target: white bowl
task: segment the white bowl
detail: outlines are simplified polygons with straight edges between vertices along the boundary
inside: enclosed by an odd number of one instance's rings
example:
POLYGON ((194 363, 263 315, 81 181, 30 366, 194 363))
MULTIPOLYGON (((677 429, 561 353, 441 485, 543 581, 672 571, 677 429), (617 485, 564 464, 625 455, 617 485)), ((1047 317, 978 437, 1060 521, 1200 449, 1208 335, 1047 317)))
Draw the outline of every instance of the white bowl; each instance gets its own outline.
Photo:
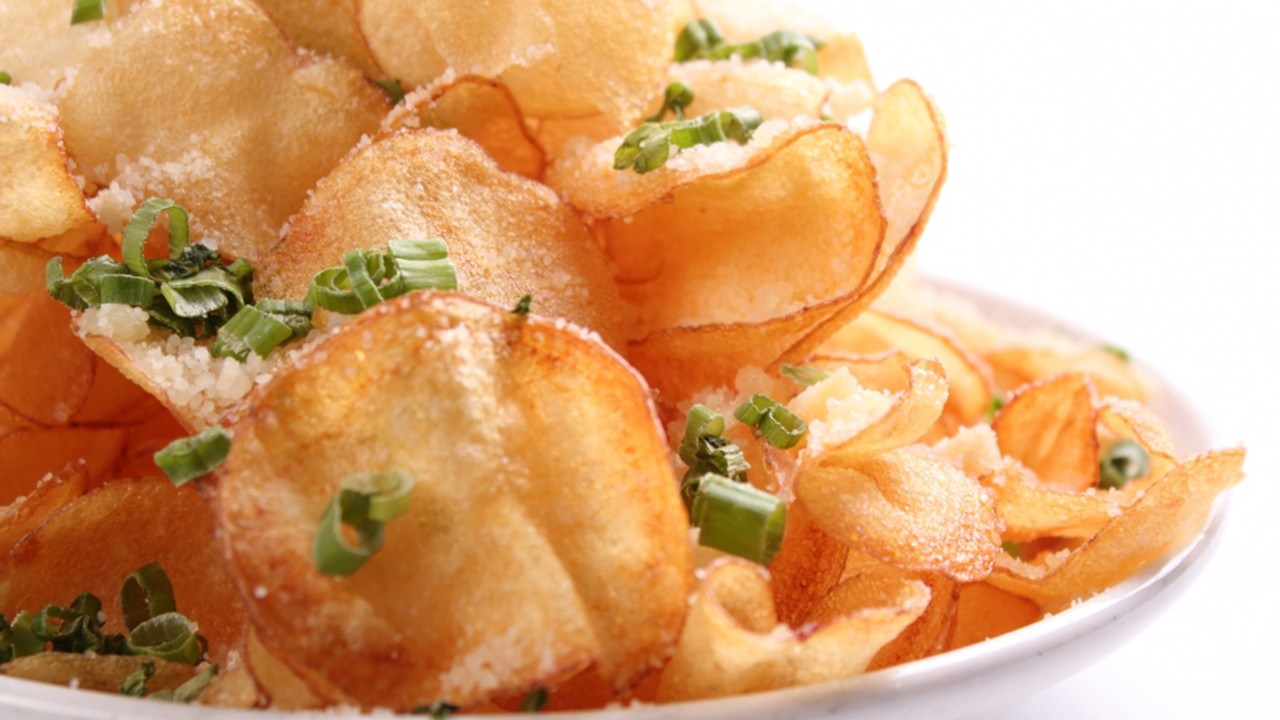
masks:
MULTIPOLYGON (((944 654, 838 682, 716 700, 585 713, 547 713, 541 717, 583 720, 705 720, 724 717, 739 720, 795 720, 833 716, 882 720, 942 720, 967 717, 1014 702, 1046 688, 1089 666, 1126 641, 1173 603, 1208 558, 1220 534, 1226 510, 1225 498, 1219 500, 1203 531, 1187 545, 1120 584, 1051 617, 1006 635, 944 654)), ((281 716, 266 712, 174 705, 0 677, 0 717, 28 720, 258 720, 281 716)), ((1154 409, 1169 424, 1181 452, 1207 450, 1209 437, 1190 404, 1173 388, 1153 373, 1159 387, 1154 409)), ((1028 327, 1058 327, 1087 340, 1091 337, 1029 308, 949 283, 930 281, 931 285, 967 297, 993 318, 1028 327)), ((288 714, 291 719, 356 717, 360 714, 329 711, 288 714)))

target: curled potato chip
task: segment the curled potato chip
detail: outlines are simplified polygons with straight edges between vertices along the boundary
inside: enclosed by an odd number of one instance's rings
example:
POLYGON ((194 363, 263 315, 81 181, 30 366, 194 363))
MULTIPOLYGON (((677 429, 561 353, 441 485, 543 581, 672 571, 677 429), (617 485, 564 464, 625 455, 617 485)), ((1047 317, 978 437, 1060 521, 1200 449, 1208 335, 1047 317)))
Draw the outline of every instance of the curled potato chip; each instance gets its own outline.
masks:
POLYGON ((990 495, 977 481, 948 464, 910 451, 894 450, 860 462, 854 467, 838 467, 811 463, 802 466, 796 478, 795 493, 816 523, 829 534, 873 557, 908 569, 936 571, 963 582, 985 578, 992 570, 1000 542, 998 518, 990 495))
POLYGON ((894 637, 923 611, 928 601, 928 590, 922 584, 909 582, 876 586, 854 583, 840 585, 827 597, 838 596, 834 610, 813 625, 798 631, 777 624, 766 572, 760 567, 734 558, 713 563, 696 594, 674 656, 664 670, 658 692, 658 701, 702 699, 809 684, 851 677, 862 673, 877 650, 894 637))
POLYGON ((1108 397, 1098 403, 1098 434, 1100 442, 1105 443, 1120 439, 1128 439, 1139 443, 1147 453, 1151 467, 1146 477, 1128 485, 1123 489, 1140 488, 1169 472, 1177 465, 1172 439, 1166 426, 1149 408, 1134 401, 1108 397))
POLYGON ((460 73, 483 75, 500 79, 511 88, 525 113, 533 117, 580 117, 601 113, 610 119, 615 132, 639 117, 652 90, 660 85, 673 43, 672 9, 669 3, 591 3, 575 0, 513 1, 478 5, 461 0, 362 0, 357 8, 360 27, 380 65, 391 75, 415 85, 426 85, 451 68, 460 73), (601 42, 601 32, 608 32, 608 39, 601 42))
POLYGON ((71 419, 72 423, 81 424, 127 426, 143 422, 164 409, 160 403, 148 392, 127 378, 109 362, 97 355, 93 362, 92 381, 82 404, 71 419))
POLYGON ((427 292, 383 303, 339 328, 262 389, 233 428, 234 445, 216 484, 218 523, 228 543, 228 555, 265 646, 294 670, 321 699, 402 708, 444 700, 466 706, 501 691, 518 692, 594 662, 616 689, 631 686, 665 657, 685 615, 690 567, 686 515, 645 387, 637 375, 602 344, 579 330, 532 315, 520 316, 455 295, 427 292), (346 475, 398 467, 418 480, 406 515, 387 524, 385 546, 353 576, 341 580, 320 574, 312 563, 312 546, 319 518, 346 475))
POLYGON ((55 511, 86 492, 88 485, 88 478, 83 466, 77 463, 69 465, 58 473, 50 474, 40 479, 30 493, 0 508, 0 554, 6 554, 23 536, 41 523, 55 511))
MULTIPOLYGON (((820 117, 830 90, 822 81, 800 69, 787 68, 767 61, 744 62, 736 58, 728 61, 695 61, 672 64, 668 71, 668 82, 681 82, 694 93, 694 101, 685 110, 687 117, 699 116, 708 112, 744 106, 753 108, 765 119, 790 120, 798 116, 820 117)), ((653 103, 655 108, 660 105, 660 101, 653 103)))
POLYGON ((324 180, 292 223, 288 236, 270 255, 260 273, 265 285, 284 297, 305 297, 313 274, 339 263, 345 250, 384 247, 391 240, 440 236, 448 245, 460 291, 505 307, 514 307, 523 294, 532 294, 535 312, 563 318, 596 331, 615 348, 622 345, 617 292, 604 257, 577 216, 541 184, 501 171, 478 145, 454 133, 426 129, 395 132, 352 154, 324 180))
POLYGON ((251 631, 248 639, 245 661, 250 673, 272 709, 285 712, 323 707, 323 703, 311 693, 304 682, 263 646, 256 633, 251 631))
POLYGON ((1043 617, 1043 611, 1033 602, 1027 599, 999 589, 987 583, 974 583, 960 588, 954 624, 948 649, 957 649, 999 636, 1038 621, 1043 617))
POLYGON ((1088 376, 1101 395, 1120 397, 1144 402, 1150 400, 1154 391, 1151 380, 1134 364, 1117 354, 1104 348, 1082 346, 1072 343, 1062 347, 1027 347, 1019 346, 994 349, 986 353, 986 358, 993 368, 999 387, 1013 389, 1023 385, 1065 373, 1080 373, 1088 376))
POLYGON ((67 148, 89 180, 114 197, 125 220, 135 205, 151 195, 170 197, 190 212, 196 239, 214 240, 225 253, 254 260, 277 242, 281 226, 302 203, 309 189, 365 134, 374 132, 389 106, 384 93, 346 63, 297 52, 263 10, 249 0, 169 0, 142 6, 115 24, 109 39, 88 57, 60 105, 67 148))
POLYGON ((123 453, 125 433, 122 429, 111 427, 33 427, 11 432, 0 437, 0 503, 7 503, 32 491, 40 480, 50 473, 58 472, 69 464, 82 463, 91 485, 101 484, 111 476, 123 453))
POLYGON ((55 256, 24 244, 7 242, 0 240, 0 298, 43 290, 45 286, 44 271, 47 263, 55 256))
POLYGON ((1084 375, 1063 374, 1020 389, 997 414, 992 422, 1002 453, 1016 459, 1036 474, 1037 478, 1051 487, 1070 490, 1081 490, 1097 485, 1099 468, 1099 450, 1096 430, 1097 418, 1092 384, 1084 375))
POLYGON ((848 547, 826 533, 813 522, 801 503, 793 503, 788 507, 786 528, 781 549, 769 564, 774 601, 778 619, 792 627, 800 627, 809 619, 813 606, 839 583, 844 570, 848 547))
POLYGON ((128 677, 140 669, 144 662, 154 665, 154 674, 150 676, 146 684, 146 691, 172 690, 193 677, 198 672, 194 666, 153 657, 122 655, 94 655, 60 652, 45 652, 18 658, 0 667, 0 674, 44 683, 74 687, 80 689, 119 694, 121 686, 128 677))
POLYGON ((360 0, 254 0, 265 9, 297 45, 325 54, 342 58, 373 78, 381 78, 385 75, 374 58, 360 30, 356 15, 360 0))
POLYGON ((446 76, 409 94, 383 121, 383 132, 388 133, 403 128, 433 127, 439 129, 455 129, 462 135, 477 142, 502 169, 536 180, 541 179, 545 164, 544 150, 531 135, 518 105, 508 89, 498 81, 476 76, 446 76))
POLYGON ((46 90, 53 90, 75 72, 92 49, 109 37, 109 24, 123 15, 141 0, 114 0, 105 3, 104 22, 70 24, 71 5, 63 0, 21 0, 0 4, 0 67, 11 75, 15 84, 33 83, 46 90))
POLYGON ((153 561, 162 565, 172 584, 178 611, 199 625, 199 632, 208 639, 210 659, 222 663, 227 652, 242 643, 246 622, 243 607, 223 569, 206 507, 195 487, 176 488, 166 479, 141 479, 112 482, 64 506, 15 545, 0 566, 0 611, 10 617, 22 609, 37 611, 49 603, 65 604, 82 592, 91 592, 101 599, 106 617, 104 633, 124 632, 118 599, 122 583, 133 571, 153 561))
POLYGON ((987 485, 995 494, 997 510, 1006 527, 1001 537, 1011 541, 1023 542, 1046 537, 1060 537, 1086 539, 1093 536, 1114 517, 1120 513, 1124 504, 1119 491, 1085 492, 1067 492, 1043 486, 1018 463, 1009 463, 992 477, 987 485))
POLYGON ((86 401, 94 379, 94 358, 70 328, 70 311, 40 290, 22 296, 0 311, 0 405, 36 424, 45 425, 61 425, 70 421, 86 401))
POLYGON ((1099 592, 1121 581, 1157 559, 1201 528, 1218 494, 1237 483, 1241 478, 1245 452, 1239 448, 1206 453, 1189 460, 1148 486, 1133 504, 1080 547, 1042 555, 1026 562, 1005 557, 988 581, 1000 589, 1037 601, 1045 611, 1056 612, 1074 600, 1099 592))
POLYGON ((0 241, 32 245, 48 252, 86 256, 99 253, 106 228, 87 207, 83 193, 67 166, 57 110, 12 87, 0 85, 0 241))
POLYGON ((940 435, 952 435, 958 428, 982 421, 994 391, 990 370, 981 357, 972 353, 943 330, 877 310, 870 310, 859 315, 857 319, 839 330, 818 348, 817 354, 852 355, 868 355, 896 350, 909 358, 934 358, 943 366, 948 387, 947 401, 938 428, 940 435))

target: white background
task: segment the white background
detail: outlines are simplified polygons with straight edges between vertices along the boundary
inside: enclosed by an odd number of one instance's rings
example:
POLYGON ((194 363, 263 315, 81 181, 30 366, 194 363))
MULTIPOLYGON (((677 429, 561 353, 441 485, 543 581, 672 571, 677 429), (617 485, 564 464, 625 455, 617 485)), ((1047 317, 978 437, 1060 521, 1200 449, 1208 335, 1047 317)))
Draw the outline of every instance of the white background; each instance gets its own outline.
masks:
POLYGON ((1280 556, 1280 469, 1276 461, 1280 410, 1280 63, 1280 8, 1271 2, 898 2, 864 1, 811 3, 861 37, 879 87, 901 76, 915 78, 935 98, 946 118, 952 147, 949 178, 917 253, 922 272, 957 280, 1044 310, 1123 346, 1182 390, 1203 412, 1218 444, 1248 447, 1247 479, 1232 492, 1226 532, 1208 567, 1172 610, 1127 645, 1092 668, 988 719, 1280 717, 1280 556))

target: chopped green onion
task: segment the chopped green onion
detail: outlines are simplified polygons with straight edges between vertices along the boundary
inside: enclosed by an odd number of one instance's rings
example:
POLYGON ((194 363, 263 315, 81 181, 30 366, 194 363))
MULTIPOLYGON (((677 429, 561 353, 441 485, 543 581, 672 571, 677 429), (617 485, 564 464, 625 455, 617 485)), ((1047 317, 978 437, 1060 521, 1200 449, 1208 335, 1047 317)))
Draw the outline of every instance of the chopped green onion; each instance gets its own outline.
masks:
POLYGON ((1124 349, 1116 345, 1107 343, 1101 346, 1101 349, 1106 352, 1113 355, 1125 363, 1131 362, 1131 355, 1124 349))
POLYGON ((1021 559, 1021 549, 1018 543, 1007 540, 1002 542, 1001 547, 1005 553, 1015 559, 1021 559))
POLYGON ((200 270, 191 276, 169 280, 165 285, 178 290, 185 290, 199 287, 213 289, 228 296, 225 300, 234 299, 237 304, 243 305, 246 299, 242 284, 225 268, 216 266, 200 270))
POLYGON ((44 641, 36 637, 32 630, 32 625, 36 617, 34 613, 25 610, 17 612, 11 624, 4 615, 0 613, 0 665, 16 658, 37 654, 44 651, 44 641))
POLYGON ((993 395, 985 409, 984 414, 985 418, 988 423, 992 422, 998 413, 1003 409, 1005 402, 999 395, 993 395))
POLYGON ((817 75, 818 61, 817 53, 824 43, 816 39, 792 30, 779 30, 754 41, 740 44, 728 44, 715 23, 707 19, 699 19, 691 22, 681 31, 676 41, 674 56, 676 63, 699 59, 721 60, 736 56, 745 59, 761 58, 791 66, 799 62, 808 73, 817 75))
POLYGON ((540 686, 526 694, 518 706, 518 712, 523 713, 539 713, 544 709, 549 699, 549 694, 546 688, 540 686))
POLYGON ((646 122, 658 123, 662 121, 667 111, 671 112, 675 118, 681 120, 685 119, 685 110, 693 101, 696 96, 683 83, 675 82, 668 85, 665 90, 663 104, 656 114, 646 119, 646 122))
POLYGON ((1130 440, 1119 440, 1111 445, 1101 454, 1099 464, 1100 468, 1099 487, 1119 489, 1129 482, 1146 476, 1150 471, 1150 459, 1144 448, 1137 442, 1130 440))
POLYGON ((190 703, 196 700, 209 685, 219 671, 219 665, 211 664, 172 691, 164 690, 147 695, 148 699, 164 700, 179 703, 190 703))
POLYGON ((149 324, 166 330, 181 337, 194 337, 196 332, 194 323, 189 319, 177 316, 166 304, 162 306, 154 306, 148 310, 149 324))
POLYGON ((147 661, 142 663, 138 670, 128 676, 119 687, 120 694, 137 697, 145 696, 147 683, 151 677, 155 674, 156 668, 155 663, 147 661))
POLYGON ((4 71, 0 71, 0 85, 11 85, 12 81, 12 77, 9 73, 4 71))
POLYGON ((807 431, 807 426, 803 419, 793 413, 784 406, 763 395, 757 394, 752 396, 735 411, 735 417, 745 424, 757 427, 765 440, 775 447, 782 449, 790 448, 797 444, 807 431))
POLYGON ((709 474, 701 478, 694 498, 691 519, 692 524, 700 529, 699 543, 764 565, 768 564, 781 548, 786 522, 786 505, 777 497, 745 483, 735 482, 719 475, 709 474))
POLYGON ((685 434, 679 449, 679 455, 686 465, 692 467, 696 462, 696 454, 699 448, 698 441, 704 435, 721 436, 725 429, 725 421, 721 415, 707 406, 700 404, 695 404, 690 410, 687 416, 685 434))
POLYGON ((417 715, 428 715, 435 720, 445 720, 459 711, 461 707, 446 702, 438 701, 429 705, 416 707, 412 709, 410 714, 417 715))
POLYGON ((821 369, 794 365, 784 363, 780 369, 781 374, 786 377, 801 385, 808 386, 815 385, 831 376, 829 372, 821 369))
POLYGON ((38 639, 49 643, 54 651, 78 653, 104 650, 104 637, 101 631, 100 615, 102 608, 101 601, 91 593, 81 593, 66 607, 51 604, 42 609, 34 618, 31 625, 32 634, 38 639))
POLYGON ((98 289, 100 302, 104 304, 112 303, 129 305, 137 307, 148 308, 154 301, 157 291, 155 283, 151 279, 125 274, 103 275, 98 289))
POLYGON ((525 294, 520 299, 516 305, 511 311, 514 314, 522 316, 528 315, 531 310, 532 294, 525 294))
POLYGON ((194 436, 175 440, 154 455, 154 462, 177 487, 207 474, 222 464, 231 448, 231 436, 221 427, 215 425, 194 436))
POLYGON ((189 229, 188 224, 189 218, 186 210, 169 199, 154 197, 143 202, 128 222, 124 230, 122 240, 122 256, 125 263, 134 274, 144 277, 150 277, 151 273, 143 254, 146 240, 161 212, 167 212, 169 235, 170 259, 177 260, 188 246, 189 229))
POLYGON ((211 348, 211 353, 216 357, 232 357, 241 362, 246 361, 250 352, 265 358, 278 346, 295 337, 295 330, 284 320, 268 312, 263 312, 255 306, 244 306, 224 325, 219 329, 217 337, 211 348))
POLYGON ((123 619, 127 629, 132 630, 142 623, 159 615, 176 612, 176 605, 173 588, 167 575, 159 564, 152 562, 134 571, 124 582, 121 589, 120 597, 123 619))
POLYGON ((398 105, 405 99, 406 92, 400 81, 396 79, 387 78, 374 81, 383 89, 393 105, 398 105))
POLYGON ((160 291, 173 313, 180 317, 187 318, 200 318, 223 309, 229 304, 225 295, 216 288, 208 286, 197 286, 178 289, 167 283, 160 285, 160 291))
POLYGON ((54 257, 46 264, 46 289, 50 296, 72 309, 81 310, 91 307, 97 307, 103 303, 101 287, 105 277, 128 274, 128 267, 105 256, 101 256, 87 261, 69 277, 63 275, 62 257, 54 257))
POLYGON ((151 656, 170 661, 193 665, 199 662, 203 652, 193 623, 182 614, 175 612, 169 612, 152 617, 131 629, 126 639, 126 649, 129 654, 151 656))
POLYGON ((447 245, 439 237, 413 240, 392 240, 388 245, 389 254, 394 258, 394 264, 403 277, 404 288, 402 292, 406 292, 423 289, 448 290, 457 290, 456 272, 450 257, 447 245))
POLYGON ((73 4, 71 20, 71 25, 75 25, 87 22, 99 20, 103 19, 105 15, 105 0, 73 0, 73 4))
POLYGON ((344 479, 338 492, 322 514, 313 546, 313 562, 321 574, 341 576, 351 575, 379 550, 383 541, 385 523, 406 513, 414 484, 413 478, 399 469, 382 473, 353 475, 344 479), (357 534, 357 545, 350 545, 344 536, 342 525, 348 525, 357 534))
POLYGON ((663 166, 669 157, 672 145, 679 150, 699 145, 706 145, 729 140, 745 145, 763 120, 758 112, 748 106, 708 113, 696 119, 676 120, 663 123, 646 122, 626 137, 615 153, 613 168, 617 170, 631 168, 640 175, 663 166))

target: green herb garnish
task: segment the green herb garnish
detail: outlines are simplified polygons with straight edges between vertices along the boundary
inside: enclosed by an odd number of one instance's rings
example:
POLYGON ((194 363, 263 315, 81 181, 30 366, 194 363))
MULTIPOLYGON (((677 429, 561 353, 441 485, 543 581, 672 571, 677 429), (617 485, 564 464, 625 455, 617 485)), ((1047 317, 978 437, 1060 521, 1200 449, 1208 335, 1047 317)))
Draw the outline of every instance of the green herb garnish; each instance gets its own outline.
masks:
POLYGON ((701 477, 698 483, 691 510, 691 523, 700 529, 699 543, 764 565, 768 564, 781 548, 786 526, 787 505, 779 498, 743 482, 736 482, 726 477, 714 474, 708 474, 701 477))
POLYGON ((12 77, 9 73, 4 71, 0 71, 0 85, 11 85, 12 81, 12 77))
POLYGON ((782 30, 771 33, 755 41, 739 44, 729 44, 713 21, 705 19, 691 21, 681 32, 675 44, 674 61, 681 62, 700 59, 721 60, 736 56, 745 60, 757 58, 783 63, 788 66, 801 65, 808 73, 816 75, 818 71, 817 53, 824 43, 811 37, 793 30, 782 30))
POLYGON ((1021 559, 1021 549, 1018 543, 1008 540, 1002 542, 1001 547, 1006 554, 1015 559, 1021 559))
POLYGON ((374 81, 383 89, 393 105, 397 105, 404 100, 406 93, 405 89, 399 80, 388 78, 374 81))
POLYGON ((190 703, 197 699, 208 686, 219 671, 219 665, 211 664, 178 687, 171 691, 166 690, 158 691, 147 696, 150 699, 162 700, 180 703, 190 703))
POLYGON ((549 693, 545 687, 537 687, 525 695, 518 707, 518 712, 523 713, 538 713, 542 711, 546 705, 549 699, 549 693))
POLYGON ((457 290, 456 273, 445 242, 437 238, 391 241, 386 251, 366 250, 352 250, 344 254, 342 267, 325 269, 313 277, 307 305, 343 314, 356 314, 383 301, 420 289, 457 290))
POLYGON ((803 419, 793 413, 784 406, 763 395, 757 394, 752 396, 735 411, 735 417, 745 424, 758 428, 761 435, 767 442, 777 448, 786 449, 793 447, 801 440, 807 431, 807 426, 803 419))
POLYGON ((1150 472, 1150 459, 1144 448, 1137 442, 1130 440, 1120 440, 1110 445, 1101 455, 1099 462, 1099 487, 1115 489, 1121 488, 1129 482, 1145 476, 1150 472))
POLYGON ((1126 363, 1131 362, 1131 355, 1124 349, 1116 345, 1107 343, 1101 346, 1102 350, 1116 357, 1126 363))
POLYGON ((157 467, 163 471, 175 485, 179 486, 207 474, 222 464, 230 450, 232 437, 221 427, 215 425, 193 436, 175 440, 154 455, 154 461, 157 467))
POLYGON ((99 20, 103 19, 105 15, 105 0, 73 0, 71 20, 71 25, 75 25, 87 22, 99 20))
POLYGON ((532 294, 526 294, 521 297, 516 306, 510 311, 514 314, 522 316, 528 315, 531 310, 532 294))
POLYGON ((354 475, 344 479, 338 492, 322 514, 313 546, 313 562, 321 574, 341 576, 351 575, 379 550, 383 542, 385 523, 406 513, 415 482, 412 477, 399 469, 382 473, 354 475), (344 536, 343 525, 350 527, 357 536, 357 544, 351 545, 344 536))
POLYGON ((138 670, 128 676, 119 687, 119 692, 124 695, 138 697, 143 697, 146 693, 146 688, 148 680, 155 674, 156 668, 154 662, 143 662, 138 670))
POLYGON ((666 113, 670 111, 675 119, 681 120, 685 119, 685 109, 694 101, 694 94, 682 83, 676 82, 668 85, 665 90, 663 104, 656 114, 646 119, 646 122, 660 123, 664 118, 666 113))
POLYGON ((997 395, 993 395, 990 399, 984 411, 984 417, 988 423, 992 422, 998 413, 1002 410, 1005 405, 1004 399, 997 395))
POLYGON ((805 367, 785 363, 781 365, 780 373, 784 376, 803 386, 812 386, 830 377, 830 372, 816 368, 805 367))
POLYGON ((446 702, 438 701, 429 705, 416 707, 412 709, 410 714, 417 715, 428 715, 435 720, 444 720, 450 717, 459 711, 461 707, 446 702))
POLYGON ((0 614, 0 665, 17 658, 39 653, 44 650, 44 641, 36 637, 32 629, 32 625, 36 618, 35 614, 24 610, 17 613, 11 624, 3 614, 0 614))
POLYGON ((708 145, 729 140, 745 145, 763 120, 754 108, 742 107, 708 113, 696 119, 675 120, 667 122, 646 122, 626 136, 615 154, 613 167, 617 170, 633 169, 640 175, 663 166, 669 158, 673 145, 678 151, 697 145, 708 145))

